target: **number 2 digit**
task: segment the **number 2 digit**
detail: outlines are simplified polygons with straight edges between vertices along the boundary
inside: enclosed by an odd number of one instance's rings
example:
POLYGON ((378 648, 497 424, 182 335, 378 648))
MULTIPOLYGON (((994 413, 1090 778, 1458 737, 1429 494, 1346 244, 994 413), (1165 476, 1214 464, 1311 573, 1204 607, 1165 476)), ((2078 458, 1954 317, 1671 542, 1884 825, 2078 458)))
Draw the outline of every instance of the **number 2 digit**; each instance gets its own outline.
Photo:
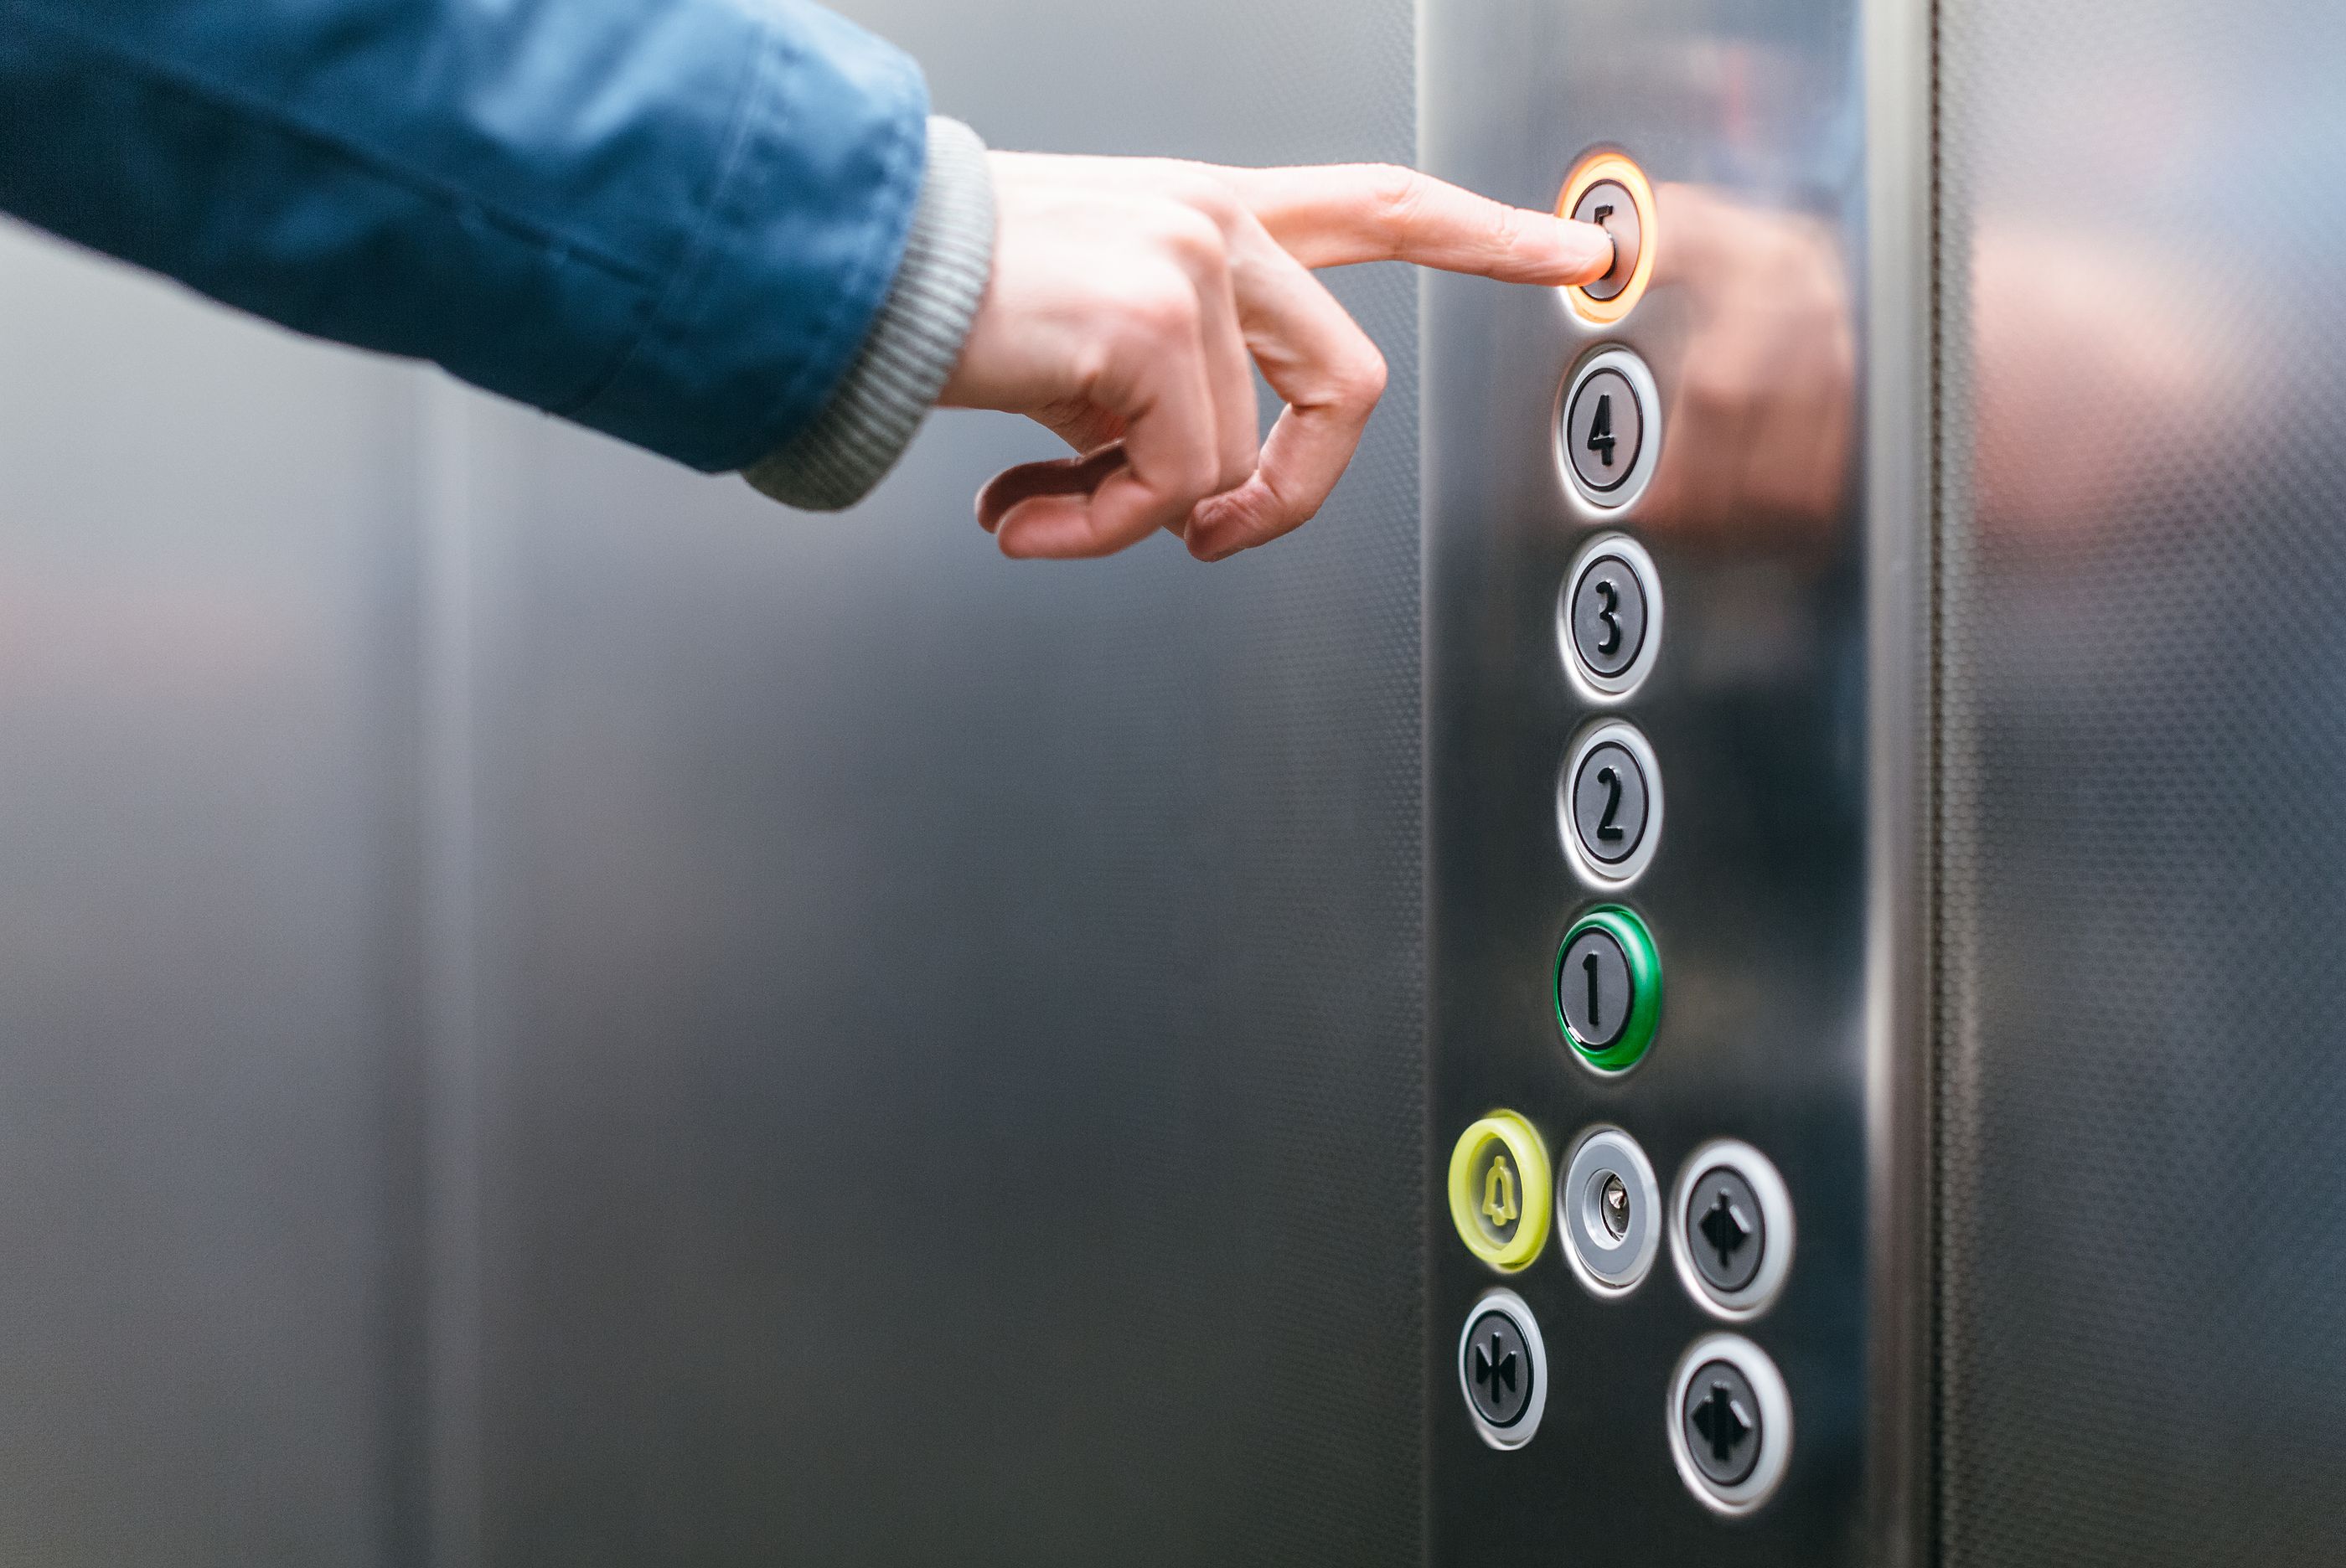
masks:
POLYGON ((1616 821, 1622 798, 1622 783, 1616 769, 1608 765, 1597 771, 1597 781, 1608 789, 1607 800, 1597 830, 1598 840, 1607 843, 1620 840, 1625 833, 1616 821))

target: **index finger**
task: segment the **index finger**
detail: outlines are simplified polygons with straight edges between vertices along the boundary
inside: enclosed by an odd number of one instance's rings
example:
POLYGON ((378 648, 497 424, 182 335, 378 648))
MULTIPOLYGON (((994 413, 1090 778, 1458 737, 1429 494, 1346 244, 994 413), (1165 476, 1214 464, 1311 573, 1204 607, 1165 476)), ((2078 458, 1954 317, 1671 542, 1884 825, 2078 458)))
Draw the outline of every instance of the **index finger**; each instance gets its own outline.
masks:
POLYGON ((1613 242, 1602 228, 1501 203, 1413 170, 1392 165, 1334 165, 1260 169, 1219 168, 1214 172, 1235 191, 1283 249, 1311 269, 1390 260, 1522 283, 1559 286, 1594 281, 1611 269, 1613 242))

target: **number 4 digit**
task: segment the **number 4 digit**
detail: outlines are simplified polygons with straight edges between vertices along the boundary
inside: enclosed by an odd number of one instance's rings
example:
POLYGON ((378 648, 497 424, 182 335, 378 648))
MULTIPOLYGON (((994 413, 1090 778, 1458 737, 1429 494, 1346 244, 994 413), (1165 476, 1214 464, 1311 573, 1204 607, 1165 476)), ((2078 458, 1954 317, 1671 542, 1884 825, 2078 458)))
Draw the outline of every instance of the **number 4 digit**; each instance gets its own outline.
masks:
POLYGON ((1603 466, 1608 468, 1613 465, 1617 438, 1615 434, 1612 407, 1612 393, 1600 393, 1586 440, 1586 448, 1599 455, 1603 466))

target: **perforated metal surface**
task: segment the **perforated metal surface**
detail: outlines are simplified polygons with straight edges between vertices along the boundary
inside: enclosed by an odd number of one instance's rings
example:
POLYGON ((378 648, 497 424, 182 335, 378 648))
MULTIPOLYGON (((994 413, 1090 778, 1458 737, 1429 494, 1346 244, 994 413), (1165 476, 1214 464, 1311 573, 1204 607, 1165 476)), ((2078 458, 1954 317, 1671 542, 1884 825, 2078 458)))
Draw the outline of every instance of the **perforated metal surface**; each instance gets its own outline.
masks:
POLYGON ((1940 1547, 1950 1566, 2337 1563, 2346 1546, 2346 294, 2337 286, 2346 243, 2346 102, 2337 90, 2346 18, 2327 4, 1975 0, 1941 6, 1941 610, 1940 1547))

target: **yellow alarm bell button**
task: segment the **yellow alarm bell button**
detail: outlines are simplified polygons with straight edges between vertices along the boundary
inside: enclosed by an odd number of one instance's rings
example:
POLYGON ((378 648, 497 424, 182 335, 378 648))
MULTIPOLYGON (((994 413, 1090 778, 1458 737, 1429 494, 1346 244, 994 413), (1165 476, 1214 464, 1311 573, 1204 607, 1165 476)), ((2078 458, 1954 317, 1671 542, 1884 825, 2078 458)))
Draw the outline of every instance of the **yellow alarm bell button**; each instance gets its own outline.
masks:
POLYGON ((1553 1175, 1547 1153, 1536 1131, 1522 1115, 1502 1109, 1470 1125, 1455 1145, 1449 1166, 1448 1197, 1454 1227, 1468 1248, 1492 1267, 1510 1273, 1529 1265, 1542 1251, 1551 1225, 1553 1175))

